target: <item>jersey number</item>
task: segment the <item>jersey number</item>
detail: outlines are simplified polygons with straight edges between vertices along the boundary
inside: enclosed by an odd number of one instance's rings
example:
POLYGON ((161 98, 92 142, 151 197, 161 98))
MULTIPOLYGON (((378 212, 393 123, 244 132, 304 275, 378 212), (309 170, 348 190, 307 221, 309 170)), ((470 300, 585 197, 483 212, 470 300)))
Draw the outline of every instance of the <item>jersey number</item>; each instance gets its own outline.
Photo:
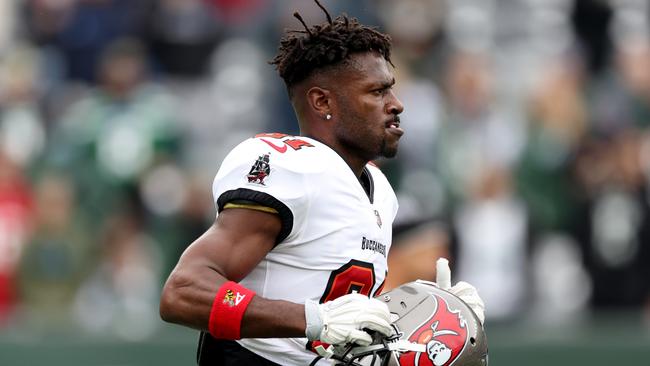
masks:
POLYGON ((341 296, 354 292, 364 295, 369 296, 375 284, 375 278, 374 267, 372 263, 365 262, 352 259, 347 263, 338 269, 333 271, 330 276, 324 293, 320 300, 321 303, 333 300, 341 296))
MULTIPOLYGON (((341 296, 354 292, 364 295, 369 296, 371 291, 375 284, 374 265, 370 263, 352 259, 347 263, 331 273, 325 291, 320 300, 320 303, 333 300, 341 296)), ((308 341, 306 348, 317 355, 316 348, 321 345, 327 348, 327 344, 320 341, 308 341)), ((381 293, 384 283, 382 283, 372 296, 381 293)))

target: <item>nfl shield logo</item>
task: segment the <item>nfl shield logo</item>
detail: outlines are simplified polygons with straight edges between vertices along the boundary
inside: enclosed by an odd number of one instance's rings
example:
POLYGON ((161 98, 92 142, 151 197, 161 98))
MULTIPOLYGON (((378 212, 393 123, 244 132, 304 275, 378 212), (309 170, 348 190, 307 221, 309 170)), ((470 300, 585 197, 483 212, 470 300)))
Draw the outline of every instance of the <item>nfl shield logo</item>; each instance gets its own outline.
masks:
POLYGON ((374 210, 374 211, 376 218, 378 227, 382 228, 381 227, 382 225, 382 221, 379 213, 377 210, 374 210))

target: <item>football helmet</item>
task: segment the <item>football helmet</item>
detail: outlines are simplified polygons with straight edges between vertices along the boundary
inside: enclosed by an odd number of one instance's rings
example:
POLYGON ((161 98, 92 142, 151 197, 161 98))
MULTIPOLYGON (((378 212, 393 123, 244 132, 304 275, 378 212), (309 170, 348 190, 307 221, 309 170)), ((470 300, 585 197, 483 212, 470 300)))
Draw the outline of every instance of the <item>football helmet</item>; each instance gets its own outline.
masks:
POLYGON ((334 347, 331 357, 334 365, 363 366, 488 366, 488 354, 487 339, 481 322, 467 304, 454 295, 440 288, 433 282, 417 280, 400 286, 376 298, 386 303, 391 313, 393 334, 387 337, 377 333, 373 335, 373 343, 366 347, 354 346, 342 347, 334 347))

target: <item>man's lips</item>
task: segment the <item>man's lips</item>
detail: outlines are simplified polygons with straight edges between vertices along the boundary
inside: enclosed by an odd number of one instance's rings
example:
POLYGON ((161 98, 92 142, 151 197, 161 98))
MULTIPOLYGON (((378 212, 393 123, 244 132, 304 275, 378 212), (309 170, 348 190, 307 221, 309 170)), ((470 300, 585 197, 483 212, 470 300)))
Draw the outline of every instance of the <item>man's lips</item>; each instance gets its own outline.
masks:
POLYGON ((397 135, 400 136, 404 134, 404 130, 400 128, 400 121, 399 117, 389 120, 386 124, 386 128, 389 132, 397 135))

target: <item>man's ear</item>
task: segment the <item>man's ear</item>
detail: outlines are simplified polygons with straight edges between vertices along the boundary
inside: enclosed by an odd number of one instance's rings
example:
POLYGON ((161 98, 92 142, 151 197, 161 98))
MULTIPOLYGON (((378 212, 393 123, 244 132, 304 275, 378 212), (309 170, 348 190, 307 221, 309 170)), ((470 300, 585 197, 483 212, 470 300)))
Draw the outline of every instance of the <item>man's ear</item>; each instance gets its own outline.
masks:
POLYGON ((318 87, 311 87, 306 94, 308 103, 311 109, 317 114, 325 118, 325 116, 332 113, 331 108, 332 99, 331 98, 331 94, 329 90, 318 87))

